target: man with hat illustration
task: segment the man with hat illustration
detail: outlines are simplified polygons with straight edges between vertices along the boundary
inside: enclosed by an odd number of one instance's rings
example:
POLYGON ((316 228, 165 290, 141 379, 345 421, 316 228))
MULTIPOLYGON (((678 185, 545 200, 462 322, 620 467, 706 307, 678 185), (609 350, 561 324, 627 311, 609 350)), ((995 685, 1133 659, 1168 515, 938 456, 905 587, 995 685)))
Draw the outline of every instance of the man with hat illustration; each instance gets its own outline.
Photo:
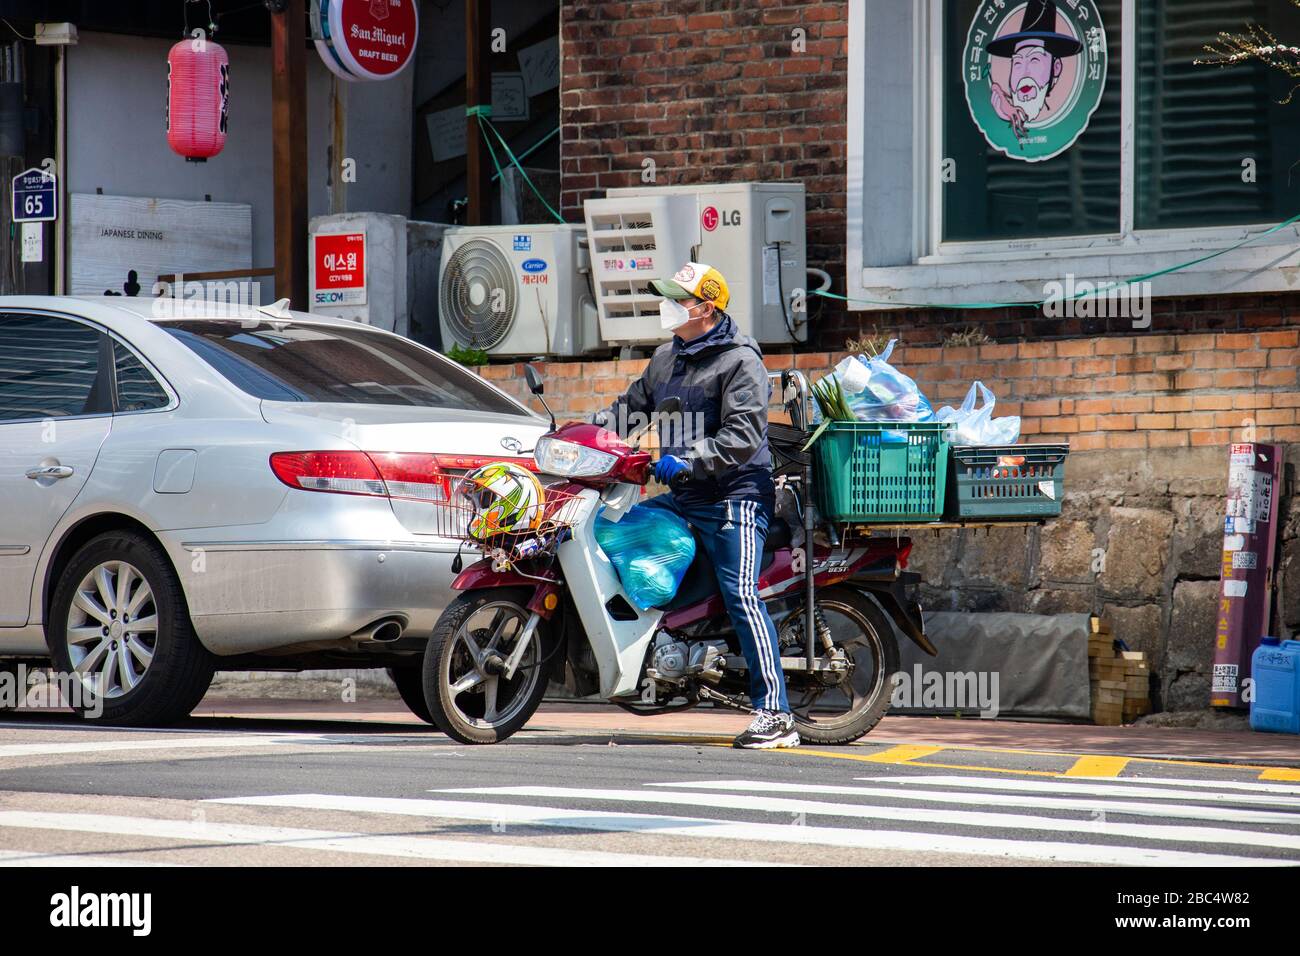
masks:
POLYGON ((1035 121, 1044 110, 1051 108, 1048 99, 1063 69, 1062 58, 1077 55, 1083 47, 1080 40, 1070 35, 1059 32, 1057 26, 1058 10, 1053 0, 1029 0, 1024 9, 1018 31, 996 38, 988 44, 987 51, 990 56, 1009 58, 1011 62, 1008 89, 1003 89, 989 76, 991 101, 998 116, 1010 123, 1018 140, 1026 137, 1026 126, 1035 121))

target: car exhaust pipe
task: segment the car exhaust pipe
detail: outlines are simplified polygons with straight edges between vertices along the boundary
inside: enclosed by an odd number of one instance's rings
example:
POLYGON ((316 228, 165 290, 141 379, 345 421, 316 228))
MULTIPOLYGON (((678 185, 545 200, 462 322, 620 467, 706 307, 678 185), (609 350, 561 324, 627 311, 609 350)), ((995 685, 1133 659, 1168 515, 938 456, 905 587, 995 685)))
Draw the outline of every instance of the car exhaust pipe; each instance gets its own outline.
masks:
POLYGON ((398 640, 405 631, 405 623, 401 620, 394 617, 377 621, 353 633, 349 639, 357 641, 388 643, 398 640))

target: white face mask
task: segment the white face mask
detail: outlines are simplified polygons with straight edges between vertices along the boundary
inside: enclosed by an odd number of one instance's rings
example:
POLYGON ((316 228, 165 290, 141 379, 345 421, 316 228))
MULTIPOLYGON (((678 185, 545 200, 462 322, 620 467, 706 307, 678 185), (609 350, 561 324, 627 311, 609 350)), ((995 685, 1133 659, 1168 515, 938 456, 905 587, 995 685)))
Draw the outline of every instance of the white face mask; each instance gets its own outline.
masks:
POLYGON ((659 309, 661 317, 661 325, 664 330, 672 331, 691 320, 690 311, 675 300, 665 298, 660 302, 659 309))

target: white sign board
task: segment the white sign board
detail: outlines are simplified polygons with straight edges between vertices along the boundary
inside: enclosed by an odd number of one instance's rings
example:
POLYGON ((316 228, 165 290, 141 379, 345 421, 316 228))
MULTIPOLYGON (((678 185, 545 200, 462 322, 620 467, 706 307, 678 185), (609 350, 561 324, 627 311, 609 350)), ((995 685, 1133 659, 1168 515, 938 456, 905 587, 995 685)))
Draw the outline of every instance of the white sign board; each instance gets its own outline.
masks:
POLYGON ((43 222, 22 222, 21 237, 21 261, 25 263, 35 263, 40 262, 44 259, 43 248, 43 222))
MULTIPOLYGON (((435 163, 466 155, 467 118, 464 104, 426 114, 426 123, 435 163)), ((530 115, 526 76, 516 73, 493 73, 491 78, 492 86, 492 120, 497 123, 527 121, 530 115)), ((498 142, 492 137, 492 144, 504 166, 506 161, 498 142)))
POLYGON ((529 102, 524 79, 520 73, 492 73, 492 119, 497 122, 527 121, 529 117, 529 102))
POLYGON ((528 97, 531 97, 558 87, 560 78, 558 38, 552 37, 519 51, 518 57, 528 97))
POLYGON ((69 255, 71 294, 102 294, 106 291, 120 292, 130 270, 135 270, 143 297, 150 295, 159 275, 252 269, 252 208, 249 204, 158 199, 73 193, 70 200, 71 229, 69 255))
POLYGON ((466 155, 466 135, 467 127, 465 109, 463 105, 427 114, 427 123, 433 155, 435 162, 440 162, 466 155))

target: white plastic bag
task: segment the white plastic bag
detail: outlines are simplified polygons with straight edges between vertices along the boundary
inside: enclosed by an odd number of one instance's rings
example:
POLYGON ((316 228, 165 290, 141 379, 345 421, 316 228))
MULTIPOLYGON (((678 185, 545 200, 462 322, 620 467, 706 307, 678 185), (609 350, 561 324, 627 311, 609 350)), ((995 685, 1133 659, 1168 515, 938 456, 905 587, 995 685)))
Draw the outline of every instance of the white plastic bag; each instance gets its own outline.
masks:
POLYGON ((994 394, 981 381, 974 381, 959 410, 945 405, 935 415, 936 420, 953 425, 949 433, 949 441, 954 444, 987 446, 992 445, 1015 444, 1020 436, 1021 420, 1019 416, 1005 416, 994 420, 993 415, 996 400, 994 394), (976 409, 977 391, 982 405, 976 409))
POLYGON ((835 368, 833 373, 839 381, 849 405, 859 421, 875 421, 925 422, 934 419, 934 409, 913 380, 887 362, 897 341, 891 339, 886 347, 879 355, 869 358, 862 355, 845 357, 835 368))

